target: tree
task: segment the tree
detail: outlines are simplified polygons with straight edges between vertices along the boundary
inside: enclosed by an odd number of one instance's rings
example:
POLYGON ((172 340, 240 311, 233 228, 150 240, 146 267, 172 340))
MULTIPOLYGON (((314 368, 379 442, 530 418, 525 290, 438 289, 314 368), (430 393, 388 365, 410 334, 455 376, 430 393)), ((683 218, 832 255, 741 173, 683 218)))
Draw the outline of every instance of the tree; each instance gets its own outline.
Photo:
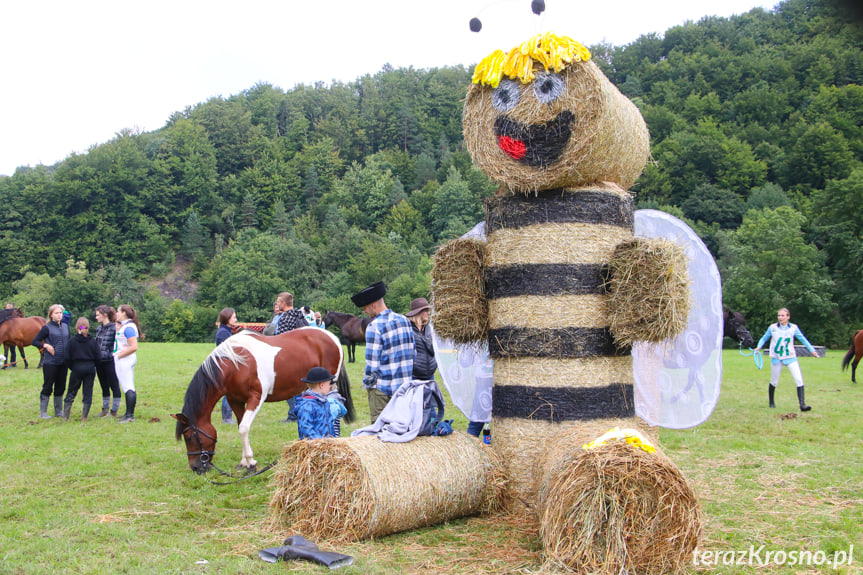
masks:
POLYGON ((807 195, 816 189, 823 189, 828 180, 847 178, 854 166, 854 158, 846 140, 841 134, 824 121, 813 125, 800 124, 792 131, 797 136, 788 153, 780 173, 780 182, 787 188, 795 188, 807 195))
POLYGON ((200 222, 197 212, 192 211, 187 218, 181 233, 181 240, 182 244, 181 253, 188 258, 193 259, 200 254, 203 254, 210 244, 209 234, 204 229, 200 222))
POLYGON ((286 237, 290 229, 290 225, 284 203, 280 200, 276 200, 273 208, 272 221, 272 233, 282 238, 286 237))
POLYGON ((243 201, 241 207, 241 225, 243 229, 247 229, 256 228, 258 223, 257 210, 257 203, 255 198, 252 194, 248 193, 243 197, 243 201))
POLYGON ((831 315, 836 306, 832 301, 834 283, 827 272, 824 254, 813 245, 805 241, 802 229, 807 223, 804 216, 791 208, 783 206, 774 210, 768 209, 747 212, 739 229, 730 235, 731 264, 728 268, 723 287, 725 303, 744 313, 755 332, 764 329, 775 319, 776 309, 788 307, 796 321, 806 326, 806 331, 812 341, 830 343, 831 315))
POLYGON ((818 215, 815 220, 815 235, 824 246, 828 264, 833 271, 833 277, 836 282, 837 303, 842 317, 848 323, 859 324, 863 319, 863 290, 860 285, 863 274, 863 190, 863 169, 858 168, 846 179, 828 181, 824 191, 815 195, 814 212, 818 215))
POLYGON ((741 198, 734 193, 709 184, 704 184, 697 187, 691 196, 681 204, 681 208, 686 216, 692 220, 717 223, 724 228, 735 228, 740 224, 745 210, 745 206, 741 198))
POLYGON ((461 173, 452 165, 447 174, 446 180, 437 191, 434 205, 431 210, 432 226, 431 231, 437 239, 449 239, 460 236, 472 228, 475 224, 483 219, 482 205, 480 200, 472 194, 467 182, 462 178, 461 173))

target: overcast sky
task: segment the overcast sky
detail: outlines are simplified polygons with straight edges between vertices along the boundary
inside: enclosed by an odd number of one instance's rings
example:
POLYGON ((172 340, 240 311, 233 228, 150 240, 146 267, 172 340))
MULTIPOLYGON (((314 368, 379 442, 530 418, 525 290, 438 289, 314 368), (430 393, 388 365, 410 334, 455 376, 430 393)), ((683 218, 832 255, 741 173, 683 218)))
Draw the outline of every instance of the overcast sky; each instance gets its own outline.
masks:
POLYGON ((630 43, 639 36, 712 15, 728 17, 760 6, 770 11, 779 0, 601 0, 591 3, 581 0, 547 0, 543 17, 533 16, 529 0, 279 0, 149 0, 145 3, 132 0, 7 0, 0 7, 0 174, 11 175, 18 166, 48 165, 112 139, 123 127, 149 131, 162 127, 171 114, 215 96, 231 96, 264 81, 286 90, 303 83, 351 81, 367 73, 374 74, 387 62, 396 67, 426 68, 475 63, 496 48, 507 50, 535 33, 549 30, 571 37, 588 46, 605 40, 617 46, 630 43), (479 34, 469 32, 468 21, 478 15, 484 26, 479 34))

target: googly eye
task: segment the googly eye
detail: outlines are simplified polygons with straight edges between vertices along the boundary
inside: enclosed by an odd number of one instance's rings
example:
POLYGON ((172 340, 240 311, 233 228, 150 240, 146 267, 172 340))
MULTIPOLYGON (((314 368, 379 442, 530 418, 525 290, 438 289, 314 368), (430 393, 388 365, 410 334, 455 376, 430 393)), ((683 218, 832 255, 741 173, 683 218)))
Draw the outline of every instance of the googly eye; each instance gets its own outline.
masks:
POLYGON ((556 100, 563 94, 565 87, 565 82, 558 74, 544 73, 537 73, 533 83, 534 94, 538 101, 544 104, 548 104, 556 100))
POLYGON ((521 96, 521 91, 517 83, 512 80, 506 79, 501 81, 497 88, 495 88, 492 94, 492 104, 495 109, 501 112, 506 112, 512 110, 518 103, 521 96))

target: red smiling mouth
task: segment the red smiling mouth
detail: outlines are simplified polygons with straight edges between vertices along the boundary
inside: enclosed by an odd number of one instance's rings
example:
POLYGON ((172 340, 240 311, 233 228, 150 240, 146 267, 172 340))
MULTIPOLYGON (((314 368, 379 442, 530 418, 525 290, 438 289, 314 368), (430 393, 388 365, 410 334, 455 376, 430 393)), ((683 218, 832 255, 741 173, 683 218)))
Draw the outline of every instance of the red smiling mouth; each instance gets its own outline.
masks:
POLYGON ((505 116, 501 116, 496 119, 494 126, 494 132, 501 150, 513 159, 527 164, 532 167, 546 167, 557 161, 572 135, 572 128, 575 118, 573 113, 569 111, 564 111, 550 121, 544 124, 523 124, 515 121, 505 116))

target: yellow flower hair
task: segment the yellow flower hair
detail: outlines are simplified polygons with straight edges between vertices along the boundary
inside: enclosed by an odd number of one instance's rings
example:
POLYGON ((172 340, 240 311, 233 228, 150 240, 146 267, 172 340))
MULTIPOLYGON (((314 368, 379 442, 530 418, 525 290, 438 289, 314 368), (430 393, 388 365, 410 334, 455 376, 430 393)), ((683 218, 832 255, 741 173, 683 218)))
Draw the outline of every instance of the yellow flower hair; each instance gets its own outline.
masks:
POLYGON ((605 434, 591 442, 582 446, 585 451, 588 451, 612 441, 622 440, 628 444, 641 449, 649 453, 655 453, 655 447, 637 431, 632 429, 625 429, 621 430, 615 427, 605 434))
POLYGON ((534 80, 534 61, 542 64, 545 70, 560 71, 570 64, 577 61, 588 61, 591 55, 588 49, 578 42, 566 36, 558 36, 551 32, 546 32, 535 36, 506 53, 500 50, 496 50, 484 59, 476 66, 471 82, 497 87, 503 77, 518 79, 525 84, 534 80))

